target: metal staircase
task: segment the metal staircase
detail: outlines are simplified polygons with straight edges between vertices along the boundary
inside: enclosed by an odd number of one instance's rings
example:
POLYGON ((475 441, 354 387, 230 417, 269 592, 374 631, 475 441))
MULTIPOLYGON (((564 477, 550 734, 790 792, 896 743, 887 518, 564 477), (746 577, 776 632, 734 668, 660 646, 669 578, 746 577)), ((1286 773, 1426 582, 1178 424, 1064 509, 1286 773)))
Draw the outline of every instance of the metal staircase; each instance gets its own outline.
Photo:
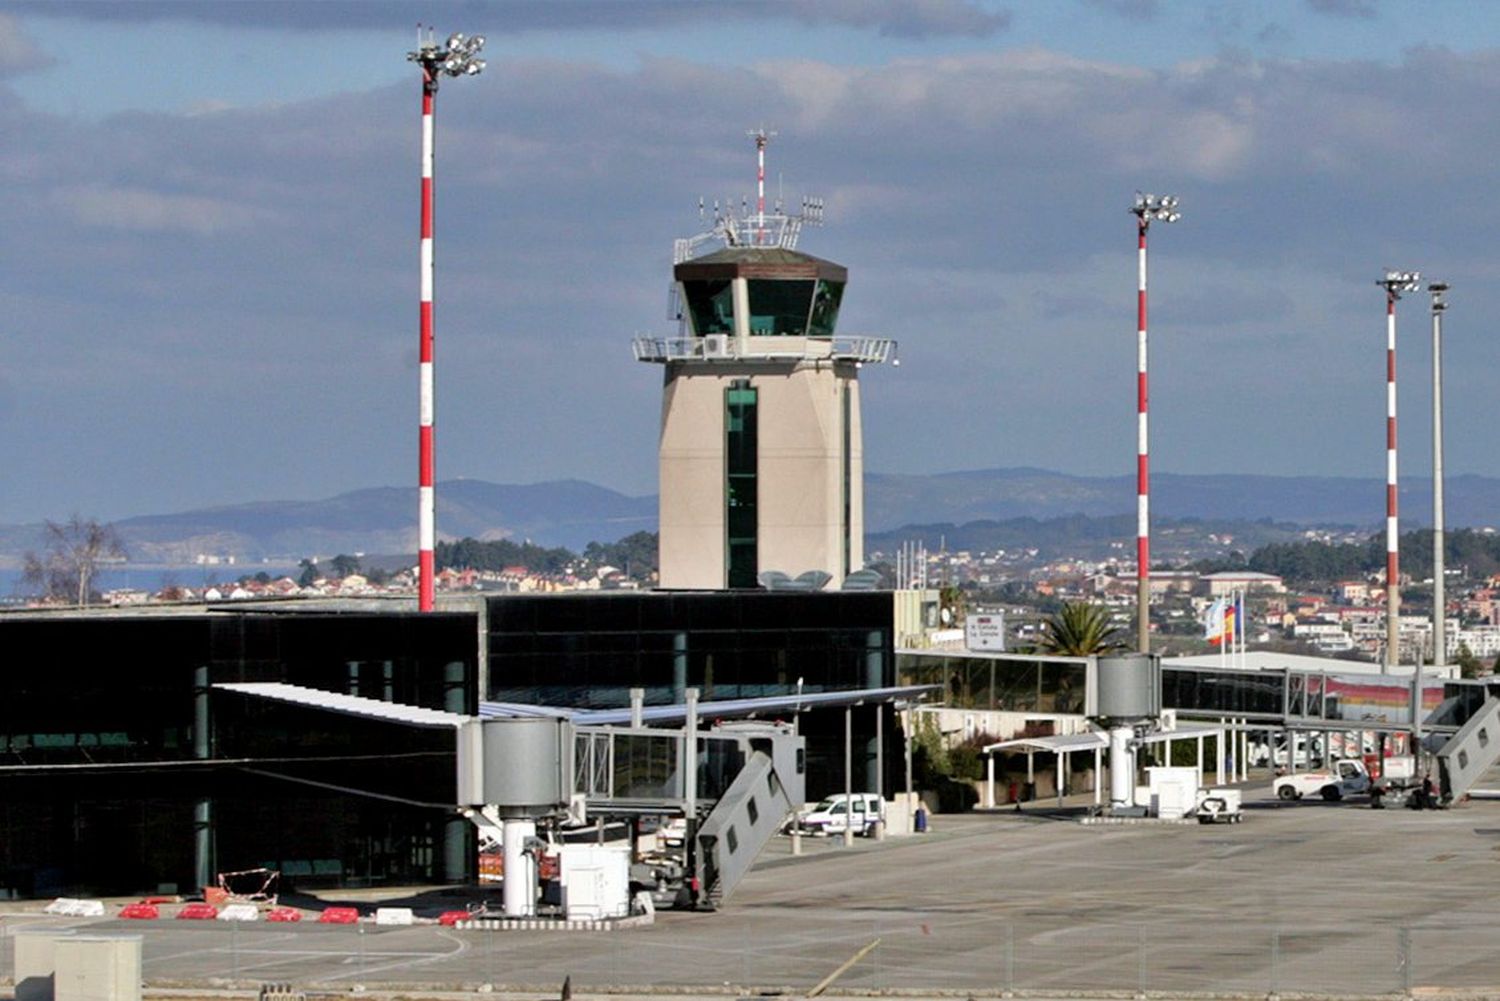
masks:
POLYGON ((769 747, 754 747, 744 766, 697 830, 696 875, 700 888, 699 907, 716 908, 737 886, 764 846, 776 833, 786 818, 802 800, 802 776, 794 770, 784 780, 769 747))
POLYGON ((1436 753, 1439 776, 1439 796, 1444 804, 1452 803, 1464 797, 1487 772, 1500 761, 1500 699, 1491 696, 1436 753))

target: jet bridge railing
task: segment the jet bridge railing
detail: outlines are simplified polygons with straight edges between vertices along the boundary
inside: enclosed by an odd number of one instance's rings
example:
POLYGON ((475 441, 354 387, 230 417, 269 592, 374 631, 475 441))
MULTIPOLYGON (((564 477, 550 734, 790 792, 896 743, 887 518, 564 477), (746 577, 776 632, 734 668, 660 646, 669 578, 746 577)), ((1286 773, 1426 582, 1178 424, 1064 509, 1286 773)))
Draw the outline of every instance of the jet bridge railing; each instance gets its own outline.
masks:
MULTIPOLYGON (((681 730, 631 729, 608 726, 579 726, 575 734, 573 792, 587 797, 592 810, 607 812, 611 804, 658 802, 665 808, 679 810, 688 799, 683 766, 686 735, 681 730)), ((697 732, 697 800, 710 801, 721 797, 744 766, 743 735, 703 730, 697 732)))

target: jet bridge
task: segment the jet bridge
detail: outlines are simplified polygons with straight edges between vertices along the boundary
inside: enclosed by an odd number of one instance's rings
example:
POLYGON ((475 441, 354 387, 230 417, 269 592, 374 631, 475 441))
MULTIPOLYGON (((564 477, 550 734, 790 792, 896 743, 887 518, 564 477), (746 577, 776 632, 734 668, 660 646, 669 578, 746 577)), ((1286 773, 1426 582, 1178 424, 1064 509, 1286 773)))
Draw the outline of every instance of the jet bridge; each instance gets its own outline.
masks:
POLYGON ((615 710, 573 710, 527 705, 483 703, 478 717, 275 683, 222 683, 217 690, 419 727, 454 730, 456 775, 454 807, 478 827, 481 839, 503 847, 506 875, 525 874, 525 879, 506 878, 503 891, 506 916, 534 914, 537 858, 544 843, 536 839, 537 822, 556 827, 568 819, 681 815, 688 824, 682 863, 655 870, 656 890, 685 905, 711 909, 728 897, 766 843, 805 798, 805 744, 792 725, 744 717, 790 714, 815 705, 843 705, 923 697, 930 685, 698 703, 692 696, 686 705, 615 710), (698 729, 699 714, 723 721, 706 730, 698 729), (682 722, 680 727, 646 727, 646 719, 660 723, 682 722))

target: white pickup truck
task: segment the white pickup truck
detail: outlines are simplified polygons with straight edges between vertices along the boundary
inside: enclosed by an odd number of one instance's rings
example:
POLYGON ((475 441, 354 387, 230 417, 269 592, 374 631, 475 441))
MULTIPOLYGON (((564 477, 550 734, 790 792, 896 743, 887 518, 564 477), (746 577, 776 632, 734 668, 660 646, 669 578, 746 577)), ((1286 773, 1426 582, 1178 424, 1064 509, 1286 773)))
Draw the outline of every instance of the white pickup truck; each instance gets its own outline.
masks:
POLYGON ((1326 801, 1338 801, 1345 796, 1368 793, 1371 788, 1371 778, 1362 760, 1355 759, 1334 760, 1331 768, 1285 775, 1274 779, 1273 790, 1279 799, 1289 801, 1312 795, 1319 795, 1326 801))

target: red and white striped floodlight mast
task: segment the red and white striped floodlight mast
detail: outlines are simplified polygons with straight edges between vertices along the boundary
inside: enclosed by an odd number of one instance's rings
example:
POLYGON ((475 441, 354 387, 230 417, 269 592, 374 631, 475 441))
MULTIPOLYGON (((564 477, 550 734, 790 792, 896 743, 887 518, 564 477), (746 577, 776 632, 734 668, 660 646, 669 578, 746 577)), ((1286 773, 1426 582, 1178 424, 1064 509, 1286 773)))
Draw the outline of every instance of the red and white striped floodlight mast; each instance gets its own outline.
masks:
POLYGON ((757 152, 757 244, 764 243, 765 213, 765 151, 770 139, 777 135, 776 131, 768 131, 763 127, 753 130, 747 130, 746 135, 755 141, 757 152))
POLYGON ((1175 222, 1180 219, 1177 197, 1137 193, 1130 211, 1138 218, 1138 312, 1137 353, 1138 423, 1137 474, 1138 496, 1137 506, 1138 650, 1149 653, 1149 601, 1150 597, 1149 574, 1150 547, 1149 542, 1149 472, 1147 306, 1147 232, 1152 221, 1175 222))
POLYGON ((486 39, 455 32, 442 45, 435 42, 429 28, 425 38, 418 28, 419 49, 408 54, 408 59, 417 63, 423 72, 422 111, 422 157, 420 234, 420 293, 419 316, 420 339, 419 470, 419 611, 431 611, 434 605, 434 571, 435 509, 433 265, 434 205, 433 178, 434 150, 434 101, 441 76, 477 75, 485 68, 485 61, 476 57, 486 39))
POLYGON ((1387 466, 1386 495, 1387 499, 1386 550, 1387 634, 1384 668, 1399 665, 1399 552, 1397 450, 1396 333, 1395 306, 1402 293, 1421 291, 1420 273, 1387 270, 1384 277, 1375 283, 1386 290, 1387 338, 1387 399, 1386 418, 1387 466))

